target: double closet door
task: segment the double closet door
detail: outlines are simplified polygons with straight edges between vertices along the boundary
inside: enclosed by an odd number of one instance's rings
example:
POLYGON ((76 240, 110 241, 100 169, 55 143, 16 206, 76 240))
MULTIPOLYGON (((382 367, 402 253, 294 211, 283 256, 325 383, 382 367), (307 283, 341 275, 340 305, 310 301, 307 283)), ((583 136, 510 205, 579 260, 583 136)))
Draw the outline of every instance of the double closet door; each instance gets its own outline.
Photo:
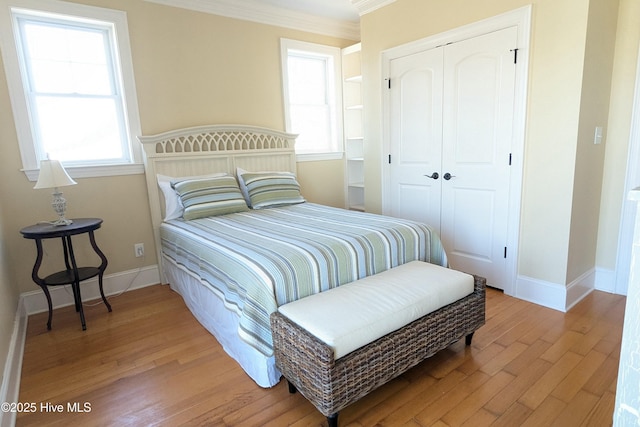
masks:
POLYGON ((517 29, 513 27, 391 60, 389 66, 390 80, 388 114, 390 141, 388 210, 391 215, 426 222, 439 232, 452 268, 484 276, 492 286, 504 289, 506 270, 510 172, 515 86, 515 68, 517 29))

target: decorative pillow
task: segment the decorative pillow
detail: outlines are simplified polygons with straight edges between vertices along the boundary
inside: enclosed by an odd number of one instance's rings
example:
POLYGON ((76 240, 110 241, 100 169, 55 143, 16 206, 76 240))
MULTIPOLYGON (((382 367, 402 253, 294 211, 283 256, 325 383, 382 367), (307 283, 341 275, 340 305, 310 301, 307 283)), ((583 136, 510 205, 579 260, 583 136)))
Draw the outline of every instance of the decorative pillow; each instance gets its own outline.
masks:
POLYGON ((224 176, 230 176, 226 173, 222 172, 223 173, 217 173, 204 175, 183 177, 178 178, 159 174, 156 176, 159 187, 162 191, 165 203, 164 220, 166 221, 182 217, 184 209, 181 203, 179 196, 173 187, 171 183, 183 180, 215 177, 224 176))
POLYGON ((238 170, 238 177, 241 187, 246 188, 246 193, 249 200, 249 206, 253 209, 260 209, 264 208, 302 203, 306 201, 302 196, 300 192, 300 186, 294 174, 289 172, 250 172, 238 170))
POLYGON ((238 186, 236 179, 231 175, 214 177, 190 179, 181 179, 172 181, 172 186, 178 194, 181 202, 184 207, 184 212, 182 216, 185 220, 188 220, 231 213, 247 211, 249 209, 238 186))
POLYGON ((242 193, 248 206, 251 207, 251 201, 250 197, 248 193, 248 190, 243 178, 242 179, 242 175, 249 172, 241 168, 237 168, 236 171, 236 177, 240 187, 242 193))

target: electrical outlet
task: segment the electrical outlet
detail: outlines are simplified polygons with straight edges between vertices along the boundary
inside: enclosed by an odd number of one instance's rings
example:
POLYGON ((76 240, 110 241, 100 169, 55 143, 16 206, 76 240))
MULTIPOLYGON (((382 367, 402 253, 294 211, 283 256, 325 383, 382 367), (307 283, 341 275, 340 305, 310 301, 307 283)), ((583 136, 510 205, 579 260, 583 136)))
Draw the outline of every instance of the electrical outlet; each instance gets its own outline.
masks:
POLYGON ((144 244, 142 243, 138 243, 134 245, 135 256, 138 257, 143 257, 144 255, 144 244))

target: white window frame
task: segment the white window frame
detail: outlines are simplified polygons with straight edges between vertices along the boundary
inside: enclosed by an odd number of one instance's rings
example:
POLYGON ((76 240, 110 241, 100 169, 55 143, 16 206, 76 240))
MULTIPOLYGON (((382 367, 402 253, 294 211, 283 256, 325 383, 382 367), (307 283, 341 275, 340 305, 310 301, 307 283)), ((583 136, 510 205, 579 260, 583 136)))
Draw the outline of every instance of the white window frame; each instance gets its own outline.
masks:
POLYGON ((0 0, 0 43, 19 145, 23 166, 22 170, 30 181, 36 181, 39 173, 39 161, 29 107, 23 79, 25 75, 18 51, 17 28, 17 19, 15 15, 20 12, 63 15, 83 20, 92 20, 112 23, 114 27, 116 45, 119 55, 115 55, 114 61, 118 61, 121 76, 122 96, 124 100, 125 116, 129 149, 131 154, 129 162, 124 163, 101 165, 74 166, 66 168, 70 175, 75 178, 138 174, 144 174, 141 146, 137 142, 137 137, 141 131, 128 31, 128 26, 126 12, 54 0, 0 0))
POLYGON ((297 152, 296 157, 297 161, 337 160, 343 158, 344 151, 343 130, 341 60, 342 57, 340 48, 288 39, 281 39, 281 40, 281 55, 282 77, 283 99, 285 123, 285 128, 287 132, 295 132, 292 128, 289 102, 288 77, 288 57, 290 51, 308 53, 312 55, 319 56, 330 57, 333 68, 327 71, 331 73, 332 81, 328 82, 334 101, 332 106, 333 128, 333 139, 332 143, 333 149, 321 152, 297 152))

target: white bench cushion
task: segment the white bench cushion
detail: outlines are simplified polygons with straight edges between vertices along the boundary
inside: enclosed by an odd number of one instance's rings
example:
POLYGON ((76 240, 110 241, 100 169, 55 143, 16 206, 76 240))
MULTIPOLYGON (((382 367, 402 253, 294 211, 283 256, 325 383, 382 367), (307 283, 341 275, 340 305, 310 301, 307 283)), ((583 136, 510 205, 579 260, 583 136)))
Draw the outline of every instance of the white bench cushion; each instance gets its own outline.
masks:
POLYGON ((333 348, 337 359, 429 313, 458 300, 472 293, 474 288, 474 279, 471 275, 425 262, 414 261, 381 273, 358 280, 327 291, 304 298, 279 307, 279 312, 333 348))

